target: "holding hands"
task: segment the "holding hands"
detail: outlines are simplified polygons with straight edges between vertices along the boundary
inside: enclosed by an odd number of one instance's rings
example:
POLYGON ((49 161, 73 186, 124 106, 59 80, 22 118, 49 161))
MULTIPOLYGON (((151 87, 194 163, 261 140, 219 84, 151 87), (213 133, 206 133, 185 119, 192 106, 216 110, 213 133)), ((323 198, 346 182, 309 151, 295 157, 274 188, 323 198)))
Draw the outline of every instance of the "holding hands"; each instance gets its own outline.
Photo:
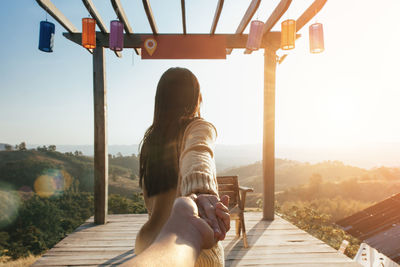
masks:
POLYGON ((191 194, 190 197, 197 204, 199 217, 206 221, 212 229, 214 233, 214 238, 216 242, 220 240, 224 240, 226 235, 230 228, 230 217, 228 208, 229 202, 229 197, 226 195, 222 196, 219 200, 218 196, 210 194, 198 194, 200 195, 191 194))

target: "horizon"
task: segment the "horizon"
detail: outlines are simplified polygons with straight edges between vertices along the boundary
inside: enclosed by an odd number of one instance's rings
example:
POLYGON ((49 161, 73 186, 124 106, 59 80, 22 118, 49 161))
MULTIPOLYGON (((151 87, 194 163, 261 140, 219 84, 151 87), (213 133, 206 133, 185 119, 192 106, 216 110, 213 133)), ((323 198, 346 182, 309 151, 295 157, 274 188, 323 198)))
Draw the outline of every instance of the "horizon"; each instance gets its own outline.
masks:
MULTIPOLYGON (((282 159, 296 161, 302 163, 307 163, 314 164, 329 161, 339 161, 346 165, 349 165, 369 170, 382 167, 395 168, 400 168, 400 143, 383 143, 373 143, 368 147, 363 144, 354 144, 351 146, 336 147, 338 146, 325 147, 317 146, 308 148, 304 147, 285 145, 280 145, 276 147, 276 159, 282 159)), ((216 144, 215 153, 215 157, 222 170, 233 167, 238 167, 255 163, 262 160, 262 144, 216 144)), ((68 152, 80 151, 87 156, 93 156, 93 144, 77 145, 47 144, 32 144, 26 143, 27 149, 35 149, 39 146, 47 145, 56 145, 58 151, 63 153, 68 152)), ((140 144, 120 145, 111 144, 109 147, 109 154, 115 155, 119 153, 125 156, 133 154, 138 155, 137 149, 140 144)), ((17 144, 9 144, 13 146, 17 144)), ((0 142, 0 145, 5 143, 0 142)))

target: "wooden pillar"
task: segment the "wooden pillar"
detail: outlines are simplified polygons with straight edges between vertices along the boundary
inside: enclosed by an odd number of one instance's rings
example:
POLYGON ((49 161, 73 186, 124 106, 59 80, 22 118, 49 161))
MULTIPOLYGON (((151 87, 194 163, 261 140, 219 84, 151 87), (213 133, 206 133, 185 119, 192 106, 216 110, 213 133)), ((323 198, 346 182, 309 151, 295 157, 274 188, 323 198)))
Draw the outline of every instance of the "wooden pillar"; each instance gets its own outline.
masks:
POLYGON ((103 47, 96 47, 93 52, 93 90, 94 96, 94 206, 94 220, 96 224, 104 224, 107 222, 108 204, 108 160, 107 137, 107 110, 106 91, 105 56, 105 51, 103 47))
POLYGON ((263 220, 274 220, 275 183, 275 84, 276 62, 276 55, 275 50, 265 48, 264 61, 264 107, 263 130, 263 220))

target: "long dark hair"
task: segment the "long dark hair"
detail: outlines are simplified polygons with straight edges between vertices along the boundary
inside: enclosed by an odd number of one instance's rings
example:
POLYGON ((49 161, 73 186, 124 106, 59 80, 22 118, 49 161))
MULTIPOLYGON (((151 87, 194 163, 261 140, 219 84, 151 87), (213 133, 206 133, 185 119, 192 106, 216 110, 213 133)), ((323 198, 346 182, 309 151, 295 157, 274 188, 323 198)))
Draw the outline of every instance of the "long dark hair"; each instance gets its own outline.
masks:
POLYGON ((141 143, 140 154, 140 175, 139 185, 143 188, 144 184, 148 197, 162 193, 177 187, 178 176, 179 172, 179 160, 180 142, 186 127, 193 120, 200 117, 199 106, 201 102, 200 86, 196 77, 189 69, 176 67, 168 69, 161 77, 157 87, 155 99, 155 103, 153 123, 147 130, 141 143))

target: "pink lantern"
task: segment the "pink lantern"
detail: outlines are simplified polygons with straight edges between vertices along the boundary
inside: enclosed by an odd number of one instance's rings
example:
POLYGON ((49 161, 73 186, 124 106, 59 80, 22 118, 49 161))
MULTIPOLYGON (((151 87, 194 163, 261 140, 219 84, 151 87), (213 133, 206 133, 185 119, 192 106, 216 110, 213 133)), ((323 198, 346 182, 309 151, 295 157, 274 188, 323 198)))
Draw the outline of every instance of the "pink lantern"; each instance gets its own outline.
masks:
POLYGON ((323 25, 320 23, 315 23, 311 25, 310 24, 309 31, 310 51, 312 53, 320 53, 324 51, 324 42, 323 29, 323 25))
POLYGON ((263 35, 264 22, 257 20, 255 20, 251 22, 250 31, 249 35, 248 36, 246 47, 246 49, 254 51, 258 50, 260 48, 263 35))
POLYGON ((110 26, 109 43, 109 48, 114 51, 123 51, 124 41, 123 27, 124 29, 123 23, 117 20, 114 20, 110 22, 110 26))

